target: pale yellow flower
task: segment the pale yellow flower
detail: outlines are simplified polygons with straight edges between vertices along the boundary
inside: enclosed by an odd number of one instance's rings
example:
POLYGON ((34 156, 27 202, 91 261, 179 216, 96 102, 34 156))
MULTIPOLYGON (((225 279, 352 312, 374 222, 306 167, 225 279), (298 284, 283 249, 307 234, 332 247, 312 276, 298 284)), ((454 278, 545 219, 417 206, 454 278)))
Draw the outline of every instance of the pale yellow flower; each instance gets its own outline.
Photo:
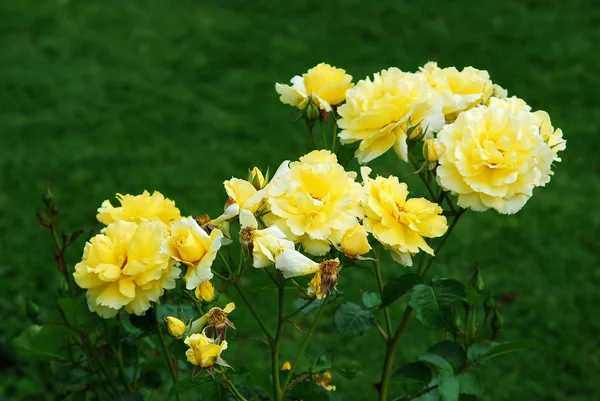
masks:
POLYGON ((156 302, 166 289, 175 288, 175 281, 181 270, 174 266, 175 260, 160 252, 161 243, 167 236, 167 227, 161 221, 143 221, 138 224, 132 222, 118 221, 107 226, 105 232, 94 237, 86 244, 82 261, 75 266, 74 279, 78 286, 87 290, 86 296, 90 310, 105 318, 115 316, 123 307, 129 313, 143 315, 150 306, 150 302, 156 302))
POLYGON ((286 239, 285 234, 276 226, 271 226, 265 229, 258 229, 258 223, 253 214, 246 210, 241 210, 239 218, 241 228, 239 234, 240 240, 245 247, 252 253, 254 267, 261 268, 274 264, 276 256, 284 249, 294 249, 294 243, 286 239))
POLYGON ((97 220, 106 225, 113 223, 119 220, 128 221, 138 223, 144 220, 159 220, 168 225, 173 221, 177 220, 181 217, 179 209, 175 206, 175 202, 164 197, 160 192, 155 191, 151 196, 148 191, 144 191, 141 195, 125 195, 117 194, 120 206, 114 208, 109 200, 105 200, 98 210, 97 220))
POLYGON ((412 266, 412 256, 422 250, 433 256, 435 251, 427 244, 425 238, 433 238, 442 236, 447 230, 447 220, 442 214, 442 207, 424 198, 408 198, 408 189, 406 183, 400 183, 397 177, 392 176, 385 178, 379 176, 374 179, 369 179, 370 168, 364 167, 360 170, 363 176, 366 195, 364 201, 365 217, 363 223, 379 242, 392 252, 393 259, 402 264, 408 266, 412 266))
POLYGON ((367 253, 371 250, 368 240, 368 235, 367 231, 363 225, 357 224, 348 230, 344 235, 341 241, 340 246, 342 250, 346 255, 355 256, 363 255, 367 253))
POLYGON ((201 368, 208 368, 216 364, 227 365, 220 357, 222 352, 227 349, 227 341, 224 340, 219 343, 208 337, 203 333, 197 333, 189 336, 184 341, 189 347, 185 354, 188 361, 194 365, 201 368))
POLYGON ((519 99, 491 99, 489 107, 481 106, 461 113, 453 124, 446 125, 438 134, 437 141, 440 159, 437 171, 437 181, 445 189, 458 196, 458 206, 480 211, 492 208, 503 214, 513 214, 520 210, 531 196, 535 187, 545 185, 550 179, 552 162, 554 155, 551 148, 540 133, 539 122, 531 112, 522 109, 519 99))
POLYGON ((166 318, 168 331, 171 336, 177 339, 179 339, 185 334, 186 330, 186 326, 184 322, 174 317, 170 316, 166 318))
POLYGON ((362 187, 355 181, 356 173, 346 172, 342 166, 338 164, 336 156, 329 151, 321 150, 312 152, 300 158, 299 162, 284 162, 280 167, 267 187, 268 193, 267 200, 271 215, 266 217, 267 225, 275 225, 281 229, 288 239, 302 244, 307 253, 314 255, 323 255, 328 252, 331 243, 339 244, 345 232, 356 224, 362 213, 360 202, 362 187))
POLYGON ((187 265, 187 270, 185 276, 186 284, 186 288, 190 290, 194 289, 204 281, 212 279, 213 275, 211 267, 222 244, 223 234, 219 229, 213 229, 210 235, 205 232, 199 225, 197 221, 191 217, 186 217, 172 224, 170 235, 162 242, 161 251, 174 259, 187 265))
POLYGON ((429 138, 443 126, 445 120, 442 111, 442 97, 432 89, 423 75, 403 72, 396 68, 390 68, 374 74, 372 81, 369 77, 358 82, 356 86, 348 91, 346 101, 338 110, 341 118, 337 123, 342 130, 339 134, 340 141, 345 144, 361 141, 355 155, 360 163, 366 163, 380 156, 392 148, 401 160, 408 161, 408 149, 407 140, 421 136, 429 138))
POLYGON ((222 215, 213 220, 213 224, 217 225, 223 222, 234 218, 239 215, 240 210, 247 210, 252 213, 256 213, 262 205, 266 190, 264 189, 257 190, 253 184, 245 180, 233 178, 224 182, 225 189, 229 197, 227 201, 222 215))
POLYGON ((292 86, 277 83, 275 86, 276 90, 280 95, 280 101, 285 104, 304 109, 308 103, 309 97, 312 97, 312 102, 319 108, 328 112, 332 110, 332 106, 340 105, 345 99, 346 91, 352 87, 352 76, 348 75, 345 70, 333 67, 324 63, 320 63, 301 76, 296 76, 291 79, 292 86))
POLYGON ((443 99, 443 112, 448 121, 453 121, 460 112, 467 110, 477 105, 483 104, 488 101, 495 91, 501 95, 504 90, 500 87, 492 83, 489 74, 486 70, 479 70, 470 66, 463 68, 460 72, 456 67, 439 68, 436 62, 429 62, 425 66, 420 68, 420 72, 426 77, 431 87, 441 95, 443 99))
POLYGON ((327 260, 317 263, 296 250, 290 249, 285 249, 276 257, 276 268, 281 271, 285 279, 312 274, 314 275, 309 284, 308 293, 315 296, 319 299, 323 298, 336 287, 340 267, 340 263, 339 259, 327 260))
POLYGON ((208 279, 196 287, 195 291, 195 295, 198 300, 207 303, 209 303, 213 301, 215 297, 215 292, 214 288, 212 284, 208 279))

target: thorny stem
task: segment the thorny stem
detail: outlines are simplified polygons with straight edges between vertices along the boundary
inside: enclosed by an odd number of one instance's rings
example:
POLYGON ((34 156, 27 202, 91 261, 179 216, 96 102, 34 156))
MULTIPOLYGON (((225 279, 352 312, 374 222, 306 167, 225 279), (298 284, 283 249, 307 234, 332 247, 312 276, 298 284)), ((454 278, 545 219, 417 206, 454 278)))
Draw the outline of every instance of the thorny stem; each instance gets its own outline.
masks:
POLYGON ((323 120, 323 118, 320 118, 319 122, 320 124, 320 128, 324 144, 323 145, 323 149, 327 149, 328 147, 328 145, 325 131, 323 125, 324 125, 323 120))
MULTIPOLYGON (((420 173, 419 172, 419 177, 421 178, 433 200, 435 201, 436 199, 435 195, 431 187, 424 176, 420 173)), ((419 166, 413 155, 409 152, 408 156, 415 169, 419 170, 419 166)))
POLYGON ((242 298, 249 308, 250 311, 266 336, 268 340, 269 344, 272 344, 273 338, 267 329, 265 325, 260 317, 256 311, 237 281, 236 280, 233 284, 242 298))
POLYGON ((284 317, 284 320, 289 320, 289 319, 302 311, 312 304, 316 299, 316 297, 313 297, 308 300, 301 306, 297 309, 284 317))
POLYGON ((285 286, 285 282, 278 281, 278 325, 275 337, 272 343, 271 350, 271 359, 273 382, 274 392, 276 401, 282 399, 282 390, 280 382, 279 367, 279 348, 285 322, 285 318, 283 313, 284 309, 285 286))
MULTIPOLYGON (((176 384, 178 380, 177 373, 175 370, 171 355, 166 344, 165 338, 162 331, 159 320, 158 315, 158 305, 155 305, 154 310, 155 318, 155 322, 160 341, 169 369, 172 378, 173 384, 176 384)), ((177 394, 176 397, 178 401, 181 401, 181 397, 180 394, 177 394)))
POLYGON ((319 147, 314 137, 313 128, 313 126, 308 126, 309 133, 312 141, 315 148, 315 149, 319 149, 319 147))
MULTIPOLYGON (((383 281, 381 273, 379 258, 379 252, 375 252, 375 259, 373 262, 379 293, 382 294, 383 292, 383 281)), ((393 335, 392 329, 392 325, 389 310, 386 305, 383 309, 385 320, 387 332, 387 336, 390 337, 393 335)))
POLYGON ((291 367, 287 374, 282 387, 284 392, 285 392, 290 382, 294 372, 300 360, 303 356, 314 332, 318 323, 319 319, 324 311, 328 302, 325 298, 322 304, 318 311, 317 315, 311 326, 299 351, 291 365, 291 367))
POLYGON ((118 349, 115 355, 117 362, 118 371, 122 381, 127 391, 132 392, 133 390, 131 386, 126 377, 122 359, 122 343, 119 343, 118 349))
POLYGON ((331 117, 332 115, 334 120, 333 123, 333 128, 332 133, 333 131, 332 140, 332 144, 331 149, 332 153, 336 153, 335 152, 337 136, 337 128, 338 128, 337 124, 336 111, 334 110, 330 113, 331 117))
POLYGON ((230 380, 226 380, 227 387, 235 398, 236 400, 241 401, 247 401, 247 399, 239 392, 235 386, 230 380))

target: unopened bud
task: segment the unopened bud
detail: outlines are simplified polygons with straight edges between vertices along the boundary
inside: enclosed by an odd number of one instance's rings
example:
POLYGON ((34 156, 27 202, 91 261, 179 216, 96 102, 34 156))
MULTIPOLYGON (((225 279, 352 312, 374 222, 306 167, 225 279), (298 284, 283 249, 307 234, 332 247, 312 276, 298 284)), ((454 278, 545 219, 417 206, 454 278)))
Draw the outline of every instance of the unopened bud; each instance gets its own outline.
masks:
POLYGON ((428 139, 424 141, 423 148, 423 156, 428 162, 433 163, 437 162, 439 159, 436 143, 436 139, 428 139))
POLYGON ((469 283, 478 293, 481 293, 484 289, 485 288, 483 279, 482 278, 480 273, 479 268, 476 268, 474 273, 469 283))
POLYGON ((251 170, 249 170, 247 181, 251 183, 257 190, 259 190, 265 187, 267 183, 267 180, 261 171, 261 170, 256 167, 255 167, 251 170))
POLYGON ((281 369, 283 371, 287 371, 291 370, 291 363, 289 361, 285 361, 282 366, 281 369))
POLYGON ((309 97, 308 103, 304 110, 304 113, 303 113, 306 124, 310 127, 314 126, 319 119, 321 115, 319 108, 314 104, 311 97, 309 97))
POLYGON ((495 307, 495 301, 492 293, 490 290, 490 292, 486 297, 484 300, 484 301, 483 305, 486 313, 490 313, 495 307))
POLYGON ((454 332, 460 332, 463 328, 463 322, 459 314, 455 312, 454 317, 454 332))
POLYGON ((43 196, 43 202, 47 204, 51 203, 53 200, 53 194, 50 188, 50 184, 49 181, 46 181, 46 190, 43 196))
POLYGON ((198 300, 205 303, 212 303, 215 299, 215 290, 212 284, 208 279, 195 288, 195 295, 198 300))
POLYGON ((177 339, 180 339, 184 335, 186 331, 186 327, 185 323, 174 317, 170 316, 166 318, 168 330, 169 334, 173 337, 177 339))
POLYGON ((491 325, 493 333, 493 337, 494 339, 498 336, 499 332, 503 329, 504 325, 504 320, 498 309, 494 309, 494 314, 491 321, 491 325))

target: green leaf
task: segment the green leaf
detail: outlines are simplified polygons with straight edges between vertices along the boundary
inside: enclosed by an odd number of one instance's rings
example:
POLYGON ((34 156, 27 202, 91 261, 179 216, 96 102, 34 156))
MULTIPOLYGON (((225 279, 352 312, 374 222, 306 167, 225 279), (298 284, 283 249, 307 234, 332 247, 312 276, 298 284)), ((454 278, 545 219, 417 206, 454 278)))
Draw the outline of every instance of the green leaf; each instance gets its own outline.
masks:
POLYGON ((421 277, 413 273, 409 273, 402 276, 393 279, 388 283, 384 287, 382 293, 382 299, 381 308, 386 307, 394 302, 401 297, 407 293, 416 285, 421 283, 421 277))
POLYGON ((478 396, 482 396, 483 392, 483 388, 481 383, 478 377, 474 373, 470 372, 462 372, 457 376, 459 381, 460 393, 478 396))
MULTIPOLYGON (((311 303, 306 307, 306 308, 302 310, 302 313, 306 314, 320 307, 324 301, 324 299, 320 300, 316 299, 311 303)), ((296 308, 299 308, 303 306, 307 301, 307 300, 301 298, 297 298, 294 303, 296 308)))
POLYGON ((455 373, 445 370, 441 370, 439 378, 439 385, 438 389, 440 396, 441 401, 458 401, 459 397, 459 393, 460 385, 458 377, 453 374, 455 373))
POLYGON ((455 280, 443 279, 433 283, 431 286, 419 284, 414 287, 411 293, 409 303, 416 311, 416 317, 423 325, 431 329, 455 332, 453 302, 464 299, 465 295, 465 290, 463 284, 455 280))
POLYGON ((478 364, 499 356, 523 350, 530 349, 540 348, 540 344, 536 340, 530 339, 525 339, 523 340, 519 340, 501 343, 475 343, 470 346, 467 352, 467 356, 469 363, 478 364))
POLYGON ((333 366, 333 350, 329 349, 319 356, 319 357, 313 369, 316 372, 321 373, 326 371, 332 368, 333 366))
POLYGON ((211 377, 204 377, 200 378, 200 377, 195 378, 190 377, 183 379, 181 379, 171 387, 169 391, 169 395, 172 396, 202 385, 208 382, 213 381, 211 377))
POLYGON ((400 368, 392 375, 392 379, 397 379, 408 380, 424 384, 428 384, 432 378, 432 374, 430 369, 425 363, 421 362, 414 362, 406 365, 400 368))
POLYGON ((382 299, 379 293, 375 292, 364 292, 362 295, 362 299, 363 305, 367 308, 373 308, 378 307, 382 304, 382 299))
POLYGON ((12 345, 19 356, 26 359, 47 360, 53 359, 62 360, 67 360, 67 355, 68 339, 76 333, 65 326, 57 325, 47 325, 43 326, 37 325, 31 325, 20 335, 12 341, 12 345))
POLYGON ((139 393, 135 392, 136 393, 132 392, 124 394, 123 394, 113 399, 116 401, 144 401, 144 399, 139 393))
POLYGON ((342 303, 337 310, 334 317, 334 323, 337 330, 345 337, 353 337, 361 335, 373 325, 374 320, 374 316, 372 312, 367 310, 362 309, 359 305, 349 302, 342 303))
POLYGON ((442 357, 436 354, 431 353, 427 352, 420 356, 418 360, 429 363, 437 367, 442 371, 446 371, 453 372, 452 365, 442 357))
POLYGON ((345 366, 346 367, 338 368, 338 372, 339 372, 341 376, 349 380, 356 378, 361 372, 362 368, 362 363, 359 361, 354 360, 349 363, 345 366))
POLYGON ((431 347, 428 351, 428 353, 434 354, 438 355, 448 362, 451 366, 454 372, 457 372, 461 369, 465 362, 467 357, 465 352, 462 347, 462 346, 454 342, 446 340, 436 344, 431 347))
POLYGON ((81 295, 76 297, 65 297, 59 298, 58 303, 63 312, 66 319, 71 326, 88 334, 101 324, 102 320, 97 314, 89 311, 85 295, 81 295))

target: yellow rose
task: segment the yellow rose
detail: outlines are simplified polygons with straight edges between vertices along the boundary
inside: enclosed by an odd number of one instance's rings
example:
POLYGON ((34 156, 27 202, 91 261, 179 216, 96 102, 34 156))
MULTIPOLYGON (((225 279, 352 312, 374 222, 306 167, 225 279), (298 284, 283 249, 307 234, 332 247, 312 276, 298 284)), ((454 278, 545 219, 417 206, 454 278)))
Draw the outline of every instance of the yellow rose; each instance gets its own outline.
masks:
POLYGON ((185 334, 186 330, 186 326, 184 322, 174 317, 170 316, 166 318, 166 319, 168 331, 171 336, 177 339, 179 339, 185 334))
POLYGON ((162 252, 176 260, 187 265, 187 270, 185 276, 187 290, 195 289, 199 285, 205 281, 212 279, 213 275, 211 267, 222 244, 223 236, 222 232, 218 229, 212 230, 210 235, 205 232, 194 218, 190 217, 186 217, 172 224, 170 235, 163 242, 161 248, 162 252))
POLYGON ((491 99, 489 107, 481 106, 461 113, 453 124, 446 125, 438 134, 437 141, 440 159, 437 171, 437 181, 445 189, 458 196, 458 205, 478 211, 486 210, 492 208, 503 214, 513 214, 520 210, 531 196, 535 187, 542 186, 550 180, 553 152, 540 133, 539 123, 519 99, 491 99))
POLYGON ((212 284, 208 279, 195 288, 195 295, 198 300, 207 303, 209 303, 213 301, 215 297, 215 292, 214 288, 212 284))
POLYGON ((361 255, 365 254, 371 250, 371 246, 370 246, 367 238, 368 234, 364 226, 357 224, 349 229, 344 235, 341 242, 341 249, 346 255, 355 256, 361 255))
POLYGON ((138 224, 132 222, 118 221, 107 226, 105 232, 94 237, 86 244, 82 261, 75 266, 74 279, 78 286, 88 290, 86 295, 90 311, 95 312, 105 318, 114 317, 122 307, 129 313, 143 315, 150 306, 150 302, 156 302, 166 289, 175 288, 175 281, 181 270, 175 267, 173 259, 160 252, 161 243, 167 237, 167 228, 161 221, 144 221, 138 224))
POLYGON ((224 213, 213 221, 213 224, 217 225, 227 220, 237 217, 242 209, 247 210, 252 213, 255 213, 262 205, 266 190, 264 189, 257 190, 251 182, 237 178, 233 178, 224 182, 225 189, 229 197, 224 209, 224 213))
POLYGON ((358 82, 356 86, 347 92, 346 103, 338 109, 341 119, 337 122, 342 131, 338 134, 342 144, 361 142, 355 155, 360 163, 366 163, 380 156, 392 148, 400 159, 408 162, 408 151, 407 140, 410 132, 412 138, 421 134, 426 138, 431 137, 432 133, 437 131, 444 125, 444 116, 442 112, 442 98, 432 89, 423 75, 403 72, 396 68, 391 68, 374 74, 373 80, 367 78, 358 82))
POLYGON ((190 347, 185 353, 188 361, 195 366, 202 368, 208 368, 216 364, 227 365, 220 357, 222 352, 227 349, 227 341, 222 341, 218 343, 214 340, 201 333, 191 335, 185 339, 184 343, 190 347))
POLYGON ((300 158, 299 162, 284 162, 280 167, 267 187, 268 191, 267 200, 271 215, 266 218, 267 224, 279 227, 289 240, 302 244, 306 252, 317 256, 324 255, 330 250, 330 243, 339 244, 345 232, 356 224, 363 214, 360 205, 360 198, 362 194, 362 187, 355 181, 356 173, 346 172, 342 166, 338 164, 335 154, 325 150, 312 152, 300 158))
POLYGON ((443 68, 439 68, 435 62, 429 62, 419 70, 427 79, 432 88, 442 96, 443 100, 443 112, 448 121, 453 121, 460 112, 467 110, 477 105, 482 104, 488 101, 495 91, 501 95, 504 90, 500 87, 493 84, 487 71, 483 70, 479 70, 469 66, 460 71, 453 67, 443 68))
POLYGON ((408 198, 407 184, 399 182, 397 177, 392 176, 385 178, 379 176, 374 179, 369 179, 370 168, 364 167, 360 170, 363 176, 366 195, 364 200, 365 218, 363 222, 368 231, 372 233, 376 239, 392 252, 393 259, 402 264, 408 266, 412 266, 412 256, 422 250, 433 256, 435 251, 427 244, 424 238, 433 238, 443 236, 447 229, 447 220, 442 214, 442 207, 424 198, 408 198))
POLYGON ((352 76, 348 75, 345 70, 333 67, 324 63, 320 63, 301 76, 296 76, 291 79, 292 86, 277 83, 275 87, 280 96, 280 101, 285 104, 304 109, 308 103, 309 96, 314 104, 321 109, 330 112, 333 106, 341 104, 345 98, 346 91, 352 87, 352 76))
POLYGON ((120 206, 114 208, 109 200, 105 200, 98 210, 97 220, 106 225, 122 220, 138 223, 144 220, 159 220, 168 225, 173 221, 177 220, 181 217, 179 209, 175 206, 175 202, 164 197, 160 192, 156 191, 151 195, 145 190, 143 194, 134 196, 129 194, 125 195, 117 194, 120 206))
POLYGON ((262 268, 274 264, 276 256, 284 249, 294 249, 294 242, 285 239, 285 234, 276 226, 271 226, 265 229, 258 230, 258 223, 254 215, 246 210, 241 210, 239 218, 241 227, 239 235, 241 243, 251 251, 253 259, 253 266, 257 268, 262 268))

